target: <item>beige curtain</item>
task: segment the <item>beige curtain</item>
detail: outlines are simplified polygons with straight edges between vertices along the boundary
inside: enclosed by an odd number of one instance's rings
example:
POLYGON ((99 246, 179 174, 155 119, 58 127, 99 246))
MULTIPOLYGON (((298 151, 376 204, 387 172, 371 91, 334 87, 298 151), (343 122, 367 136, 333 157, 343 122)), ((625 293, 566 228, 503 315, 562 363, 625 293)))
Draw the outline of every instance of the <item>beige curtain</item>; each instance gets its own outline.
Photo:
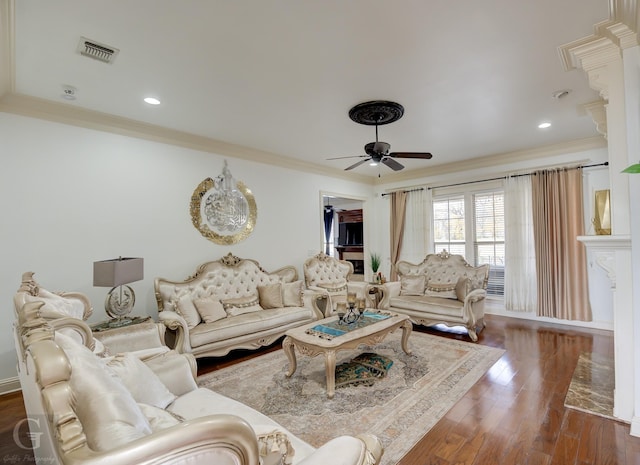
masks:
POLYGON ((395 265, 399 259, 402 246, 402 241, 405 222, 406 202, 407 194, 408 193, 401 191, 391 193, 390 234, 391 266, 390 281, 396 281, 398 277, 395 265))
POLYGON ((569 320, 592 321, 592 315, 588 295, 586 256, 584 245, 577 240, 577 236, 584 234, 584 227, 582 193, 582 171, 578 169, 537 171, 532 177, 532 199, 537 278, 538 315, 569 320))

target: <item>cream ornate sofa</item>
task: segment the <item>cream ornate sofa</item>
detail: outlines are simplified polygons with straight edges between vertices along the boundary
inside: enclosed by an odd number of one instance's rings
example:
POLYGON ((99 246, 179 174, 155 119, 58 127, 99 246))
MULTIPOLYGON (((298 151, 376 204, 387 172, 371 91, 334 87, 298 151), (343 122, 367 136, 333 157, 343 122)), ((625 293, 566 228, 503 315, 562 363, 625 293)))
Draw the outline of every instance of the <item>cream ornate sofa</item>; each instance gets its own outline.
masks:
MULTIPOLYGON (((179 354, 174 351, 152 357, 144 362, 128 353, 101 359, 85 346, 71 338, 55 331, 50 321, 41 317, 43 302, 30 302, 19 309, 14 327, 19 376, 23 392, 34 453, 37 463, 76 465, 172 464, 261 465, 291 464, 298 465, 375 465, 383 454, 380 442, 372 435, 338 437, 315 449, 266 416, 238 402, 196 385, 191 354, 179 354)), ((91 335, 89 331, 87 345, 91 346, 91 335)))
POLYGON ((438 254, 428 254, 420 265, 402 261, 396 264, 399 281, 385 283, 381 288, 383 296, 378 307, 409 315, 413 323, 428 326, 441 323, 451 326, 461 325, 467 328, 470 337, 475 343, 478 339, 478 332, 484 328, 484 305, 489 273, 489 264, 476 267, 469 265, 461 255, 452 255, 444 251, 438 254))
POLYGON ((347 297, 348 292, 356 293, 358 298, 364 298, 369 302, 368 284, 364 282, 349 281, 354 272, 353 264, 345 260, 340 260, 322 253, 321 253, 307 259, 303 265, 303 269, 306 287, 310 290, 320 293, 325 299, 323 311, 327 317, 334 313, 338 302, 345 302, 347 297))
POLYGON ((267 272, 254 260, 237 258, 230 253, 220 259, 200 265, 193 276, 183 281, 172 281, 157 277, 154 282, 160 321, 175 333, 175 349, 181 352, 191 352, 197 357, 222 356, 234 349, 253 349, 272 344, 289 329, 324 317, 317 305, 318 294, 304 289, 304 283, 298 280, 296 267, 287 266, 273 272, 267 272))

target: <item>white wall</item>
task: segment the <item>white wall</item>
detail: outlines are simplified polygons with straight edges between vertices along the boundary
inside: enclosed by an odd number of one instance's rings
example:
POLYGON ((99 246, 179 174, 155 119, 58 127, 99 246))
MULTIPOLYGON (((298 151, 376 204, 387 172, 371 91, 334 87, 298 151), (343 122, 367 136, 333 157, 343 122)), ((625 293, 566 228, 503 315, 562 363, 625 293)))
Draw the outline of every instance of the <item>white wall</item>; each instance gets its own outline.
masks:
POLYGON ((217 155, 147 141, 8 114, 0 112, 0 209, 2 216, 0 227, 0 291, 4 304, 0 310, 0 317, 5 322, 0 328, 0 381, 14 377, 16 361, 11 328, 14 315, 12 299, 24 271, 34 271, 36 280, 47 290, 83 291, 92 300, 94 311, 89 323, 106 320, 103 304, 108 289, 92 287, 92 261, 125 256, 139 256, 145 259, 145 279, 132 285, 136 293, 135 314, 157 316, 153 287, 153 278, 185 279, 201 262, 217 259, 230 252, 240 257, 257 259, 267 271, 294 264, 302 277, 302 264, 309 255, 321 251, 322 236, 320 191, 327 191, 367 199, 373 194, 371 186, 217 155), (234 246, 220 246, 206 239, 192 226, 189 209, 191 195, 202 179, 220 175, 225 158, 233 176, 246 184, 254 194, 258 210, 257 224, 248 239, 234 246))

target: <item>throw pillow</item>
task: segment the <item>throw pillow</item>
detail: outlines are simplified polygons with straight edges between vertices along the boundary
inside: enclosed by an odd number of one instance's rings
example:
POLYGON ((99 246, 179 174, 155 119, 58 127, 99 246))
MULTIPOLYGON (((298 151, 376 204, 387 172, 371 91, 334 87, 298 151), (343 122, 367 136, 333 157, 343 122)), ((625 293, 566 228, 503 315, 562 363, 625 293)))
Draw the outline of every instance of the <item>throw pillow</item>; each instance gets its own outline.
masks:
POLYGON ((236 316, 248 313, 263 310, 259 303, 259 296, 249 296, 245 297, 227 299, 221 300, 221 301, 225 310, 229 316, 236 316))
POLYGON ((283 284, 279 283, 257 286, 259 298, 259 302, 260 306, 264 309, 280 308, 284 307, 282 291, 282 285, 283 284))
POLYGON ((455 290, 456 296, 458 301, 464 302, 467 295, 471 290, 470 282, 468 278, 464 277, 460 277, 456 285, 455 290))
POLYGON ((176 312, 182 316, 185 320, 189 329, 193 329, 193 328, 202 321, 200 315, 195 307, 190 295, 186 294, 179 298, 176 307, 176 312))
POLYGON ((433 283, 431 282, 426 285, 425 295, 435 297, 445 298, 452 299, 457 299, 456 288, 457 283, 433 283))
POLYGON ((342 283, 325 283, 317 284, 317 287, 324 289, 331 293, 346 291, 347 289, 347 285, 348 284, 340 282, 342 283))
POLYGON ((130 353, 119 354, 107 363, 108 368, 120 379, 136 401, 136 402, 151 405, 163 409, 175 400, 176 396, 170 392, 154 372, 137 357, 130 353))
POLYGON ((425 294, 425 275, 405 275, 400 278, 401 286, 400 295, 411 296, 417 296, 425 294))
POLYGON ((205 323, 211 323, 228 317, 220 300, 212 296, 207 298, 197 299, 193 301, 195 308, 205 323))
POLYGON ((371 386, 375 383, 376 376, 366 367, 357 362, 350 361, 338 365, 335 370, 335 387, 340 388, 350 386, 356 386, 360 385, 371 386))
POLYGON ((45 289, 40 289, 37 297, 26 294, 25 299, 26 302, 44 302, 44 305, 40 308, 40 312, 46 315, 48 314, 52 314, 52 316, 68 316, 82 320, 84 315, 84 304, 79 299, 73 298, 66 298, 48 291, 45 289))
POLYGON ((291 306, 299 307, 303 306, 303 297, 304 285, 302 280, 301 280, 290 283, 285 283, 282 285, 283 289, 283 294, 284 306, 288 307, 291 306))
POLYGON ((161 430, 180 424, 185 418, 166 410, 159 408, 155 406, 142 403, 138 403, 138 405, 150 424, 151 428, 154 433, 161 430))
POLYGON ((367 368, 375 376, 379 378, 385 377, 388 371, 393 364, 393 361, 387 357, 374 353, 365 352, 352 359, 352 362, 357 363, 367 368))
POLYGON ((71 378, 69 383, 74 404, 74 409, 82 425, 88 446, 95 451, 102 452, 122 446, 134 440, 151 434, 152 430, 148 421, 132 396, 122 382, 105 368, 104 360, 100 359, 87 348, 64 334, 56 333, 55 341, 64 351, 71 366, 71 378))

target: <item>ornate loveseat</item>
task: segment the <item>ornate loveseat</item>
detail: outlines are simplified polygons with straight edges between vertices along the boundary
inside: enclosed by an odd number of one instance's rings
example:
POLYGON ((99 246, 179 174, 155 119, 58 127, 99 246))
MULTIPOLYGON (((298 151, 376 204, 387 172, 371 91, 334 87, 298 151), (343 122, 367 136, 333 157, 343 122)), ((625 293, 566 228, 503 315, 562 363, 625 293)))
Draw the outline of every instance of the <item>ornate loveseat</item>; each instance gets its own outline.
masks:
POLYGON ((382 286, 382 299, 378 307, 409 315, 413 323, 428 326, 441 323, 451 326, 461 325, 467 328, 470 337, 475 343, 478 339, 478 332, 484 328, 484 305, 489 273, 489 264, 474 267, 467 263, 462 256, 443 251, 438 254, 430 254, 419 264, 413 264, 402 260, 395 265, 400 280, 386 283, 382 286))
POLYGON ((157 277, 154 284, 160 319, 169 329, 175 332, 175 349, 181 352, 191 352, 197 357, 222 356, 234 349, 253 349, 272 344, 289 329, 324 317, 317 305, 317 294, 304 289, 304 283, 299 280, 295 266, 287 266, 268 273, 254 260, 237 258, 230 253, 220 259, 200 265, 193 276, 183 281, 172 281, 157 277))
POLYGON ((171 351, 143 361, 130 353, 119 354, 113 357, 101 358, 86 347, 92 345, 90 331, 84 345, 65 335, 55 331, 50 321, 41 317, 43 302, 29 302, 18 310, 14 329, 19 373, 36 462, 75 465, 173 464, 260 465, 292 464, 309 465, 375 465, 383 454, 379 441, 371 435, 338 437, 315 449, 266 416, 238 402, 196 385, 191 354, 181 354, 171 351))
POLYGON ((356 294, 358 298, 364 298, 369 301, 368 284, 364 282, 349 281, 354 272, 353 264, 345 260, 340 260, 322 253, 321 253, 307 259, 303 264, 303 268, 305 283, 308 289, 319 293, 324 297, 323 308, 323 312, 327 317, 334 313, 338 302, 345 302, 347 298, 347 293, 351 292, 356 294))

